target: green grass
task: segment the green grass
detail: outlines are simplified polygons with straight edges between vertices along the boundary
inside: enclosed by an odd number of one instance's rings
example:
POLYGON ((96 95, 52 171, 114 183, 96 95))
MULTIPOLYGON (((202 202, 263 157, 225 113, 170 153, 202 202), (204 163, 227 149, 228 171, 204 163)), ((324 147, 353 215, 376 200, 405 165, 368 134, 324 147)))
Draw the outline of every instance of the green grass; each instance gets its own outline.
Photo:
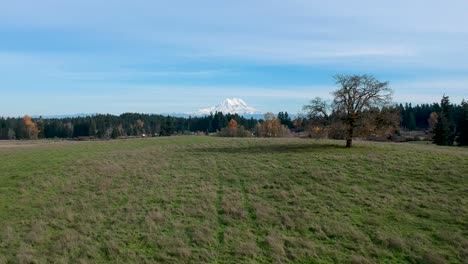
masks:
POLYGON ((204 137, 175 137, 167 138, 97 142, 0 142, 0 263, 58 263, 132 263, 158 262, 175 263, 343 263, 466 263, 468 256, 468 149, 414 144, 358 143, 351 149, 342 148, 343 142, 290 139, 235 139, 204 137))

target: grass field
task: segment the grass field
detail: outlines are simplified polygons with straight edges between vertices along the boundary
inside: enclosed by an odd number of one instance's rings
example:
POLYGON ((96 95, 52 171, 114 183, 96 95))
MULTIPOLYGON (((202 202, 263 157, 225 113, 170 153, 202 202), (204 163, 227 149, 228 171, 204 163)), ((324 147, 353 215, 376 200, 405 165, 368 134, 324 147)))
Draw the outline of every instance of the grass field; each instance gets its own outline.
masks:
POLYGON ((186 263, 396 263, 468 263, 468 148, 448 148, 429 145, 373 143, 357 142, 353 149, 343 149, 344 142, 291 139, 235 139, 204 137, 173 137, 167 138, 98 142, 0 142, 0 263, 71 263, 143 263, 147 262, 186 263))

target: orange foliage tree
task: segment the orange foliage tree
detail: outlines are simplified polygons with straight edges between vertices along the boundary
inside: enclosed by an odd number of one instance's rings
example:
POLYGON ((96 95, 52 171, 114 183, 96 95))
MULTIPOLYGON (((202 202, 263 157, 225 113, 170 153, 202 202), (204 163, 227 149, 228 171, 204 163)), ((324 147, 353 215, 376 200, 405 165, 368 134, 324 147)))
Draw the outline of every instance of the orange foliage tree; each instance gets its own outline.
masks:
POLYGON ((228 126, 229 130, 229 132, 230 136, 234 137, 237 136, 238 124, 236 120, 235 119, 231 119, 228 126))
POLYGON ((434 131, 435 128, 438 122, 438 114, 436 112, 432 112, 430 115, 429 119, 428 120, 429 125, 432 133, 433 130, 434 131))
POLYGON ((143 134, 144 134, 144 122, 140 119, 139 118, 136 122, 136 135, 139 136, 143 134))
POLYGON ((236 120, 235 119, 231 119, 226 127, 222 128, 221 130, 218 134, 218 136, 227 137, 249 137, 252 135, 250 131, 246 130, 243 126, 239 126, 236 120))
POLYGON ((24 123, 26 127, 29 138, 30 139, 38 139, 39 130, 34 122, 33 122, 31 117, 27 115, 26 114, 23 118, 24 123))
POLYGON ((282 125, 280 120, 272 113, 266 113, 264 117, 266 119, 262 122, 259 122, 256 127, 256 135, 259 137, 285 137, 290 135, 290 131, 286 126, 282 125))

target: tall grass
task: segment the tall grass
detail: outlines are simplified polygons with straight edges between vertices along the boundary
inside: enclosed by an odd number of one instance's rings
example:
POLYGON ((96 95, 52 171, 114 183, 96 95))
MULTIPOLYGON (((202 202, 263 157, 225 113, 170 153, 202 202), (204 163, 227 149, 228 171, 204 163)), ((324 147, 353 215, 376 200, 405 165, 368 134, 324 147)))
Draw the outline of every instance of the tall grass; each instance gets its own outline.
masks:
POLYGON ((389 262, 431 263, 461 263, 468 258, 467 220, 468 216, 468 149, 438 147, 429 145, 373 143, 358 142, 353 150, 342 148, 342 142, 289 139, 248 139, 197 137, 175 137, 173 138, 99 142, 59 142, 1 143, 0 151, 0 263, 99 262, 122 263, 187 263, 191 262, 222 263, 331 263, 335 262, 364 263, 389 262))

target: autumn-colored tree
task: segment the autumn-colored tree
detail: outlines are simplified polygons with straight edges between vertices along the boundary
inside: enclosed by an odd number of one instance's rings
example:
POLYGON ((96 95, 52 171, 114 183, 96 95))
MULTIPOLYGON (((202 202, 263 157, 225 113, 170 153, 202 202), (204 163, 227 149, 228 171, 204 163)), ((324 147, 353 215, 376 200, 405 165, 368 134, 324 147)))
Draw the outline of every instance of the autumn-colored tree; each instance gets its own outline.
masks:
POLYGON ((27 115, 26 114, 23 118, 23 121, 26 127, 29 138, 30 139, 38 139, 39 130, 34 122, 33 122, 31 117, 27 115))
POLYGON ((229 131, 232 137, 233 137, 237 136, 238 124, 236 120, 235 119, 231 119, 229 122, 228 129, 229 127, 229 131))
POLYGON ((276 117, 274 113, 268 112, 264 114, 264 117, 265 121, 271 121, 275 119, 276 117))
POLYGON ((136 122, 136 123, 139 128, 143 128, 144 126, 144 122, 140 119, 139 118, 136 122))
POLYGON ((282 130, 287 127, 285 125, 284 127, 281 123, 280 119, 276 118, 271 121, 271 132, 273 137, 280 137, 278 136, 282 135, 282 130))
POLYGON ((438 114, 436 112, 432 112, 430 115, 429 119, 428 120, 429 126, 431 131, 433 131, 435 128, 437 124, 438 118, 438 114))
POLYGON ((136 135, 140 136, 145 133, 144 130, 144 122, 140 119, 139 118, 136 122, 135 128, 136 130, 136 135))
POLYGON ((299 117, 297 118, 292 121, 293 125, 296 129, 297 130, 303 130, 304 122, 302 118, 299 117))
POLYGON ((242 126, 239 126, 236 120, 235 119, 231 119, 228 124, 227 127, 222 128, 221 131, 218 132, 218 136, 227 137, 249 137, 251 136, 251 132, 247 130, 242 126))
POLYGON ((396 132, 400 130, 400 112, 398 108, 394 107, 384 107, 380 109, 378 108, 372 108, 362 112, 361 117, 359 121, 356 126, 354 134, 359 137, 364 138, 368 138, 381 140, 385 140, 391 138, 396 132))
POLYGON ((308 131, 308 134, 310 138, 318 139, 320 138, 324 138, 328 137, 328 127, 315 125, 316 126, 311 126, 308 131))
POLYGON ((260 137, 284 137, 290 135, 290 130, 284 125, 282 125, 280 119, 276 118, 276 116, 272 113, 266 113, 264 116, 264 120, 263 122, 259 122, 256 127, 256 135, 260 137))

